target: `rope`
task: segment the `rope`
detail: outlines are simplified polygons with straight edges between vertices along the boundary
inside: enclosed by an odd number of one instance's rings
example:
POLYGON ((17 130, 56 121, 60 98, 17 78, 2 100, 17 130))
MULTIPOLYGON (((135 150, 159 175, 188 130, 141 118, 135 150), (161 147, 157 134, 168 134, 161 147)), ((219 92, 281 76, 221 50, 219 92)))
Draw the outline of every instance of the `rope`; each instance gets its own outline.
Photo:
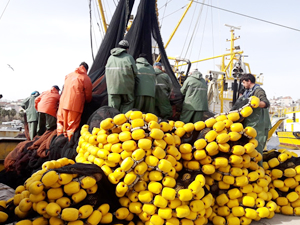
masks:
POLYGON ((6 5, 0 17, 0 21, 3 15, 6 10, 7 7, 10 2, 10 0, 9 0, 6 5))
MULTIPOLYGON (((201 42, 199 51, 197 59, 198 58, 200 58, 200 55, 202 47, 204 34, 206 26, 206 22, 208 13, 207 11, 204 23, 204 26, 202 34, 201 42)), ((199 61, 198 63, 197 61, 196 66, 198 66, 199 61)), ((208 7, 207 10, 208 12, 208 7)))
MULTIPOLYGON (((111 17, 112 19, 113 13, 111 13, 110 6, 109 8, 109 3, 105 4, 107 5, 108 10, 110 14, 111 15, 112 15, 111 17)), ((104 5, 105 3, 105 1, 103 1, 103 5, 104 9, 106 6, 104 5)), ((107 23, 109 24, 108 20, 107 23)), ((107 18, 108 18, 108 17, 107 16, 107 18)))
POLYGON ((166 4, 162 6, 157 10, 159 10, 164 7, 173 0, 168 0, 170 1, 166 0, 168 2, 164 3, 166 4))
MULTIPOLYGON (((200 18, 202 14, 202 11, 203 7, 201 7, 200 10, 200 12, 198 16, 197 21, 194 28, 193 32, 192 37, 189 43, 186 54, 187 54, 188 51, 191 45, 191 49, 192 49, 195 38, 194 33, 195 35, 196 28, 198 31, 199 25, 197 24, 200 24, 200 18)), ((189 58, 191 57, 191 52, 193 51, 190 51, 189 58)), ((204 1, 206 0, 202 0, 204 1)))
POLYGON ((187 6, 185 5, 183 6, 177 10, 173 12, 162 18, 162 19, 167 17, 185 8, 187 6))
MULTIPOLYGON (((203 7, 201 7, 201 8, 198 20, 200 20, 200 15, 202 15, 203 7)), ((200 28, 200 22, 202 21, 199 21, 199 25, 198 25, 196 30, 196 34, 198 34, 199 26, 200 28)), ((191 50, 192 48, 193 50, 193 46, 196 38, 195 39, 195 35, 192 42, 191 50)), ((191 58, 191 55, 192 51, 190 51, 189 58, 191 58)), ((205 0, 202 1, 205 2, 205 0)))
MULTIPOLYGON (((181 52, 180 57, 182 56, 185 45, 188 38, 188 35, 186 35, 185 41, 181 52)), ((187 34, 191 33, 190 32, 190 30, 192 23, 191 21, 190 23, 187 34)), ((196 6, 193 13, 192 18, 192 22, 193 20, 197 6, 196 6)), ((186 57, 187 52, 185 55, 186 57)))
POLYGON ((283 25, 269 21, 254 17, 232 11, 222 8, 211 5, 205 4, 206 3, 202 3, 195 1, 193 2, 200 4, 201 4, 214 8, 225 11, 231 13, 246 17, 256 20, 260 20, 259 21, 271 24, 282 27, 293 30, 300 32, 300 30, 298 29, 283 25))
POLYGON ((163 24, 163 21, 166 9, 168 2, 168 0, 166 0, 165 6, 162 19, 160 23, 161 23, 161 28, 163 24))
MULTIPOLYGON (((101 20, 101 17, 99 12, 99 8, 95 0, 94 2, 94 6, 96 13, 97 11, 98 17, 98 19, 95 14, 94 16, 98 29, 99 29, 99 32, 102 37, 103 40, 104 35, 104 31, 102 26, 99 26, 99 22, 97 22, 101 20)), ((98 49, 98 45, 97 42, 96 42, 97 47, 98 49)), ((97 38, 95 38, 95 42, 96 40, 97 41, 97 38)))
MULTIPOLYGON (((213 12, 211 7, 211 20, 212 34, 212 52, 213 50, 212 55, 216 55, 214 53, 214 35, 213 26, 214 28, 213 23, 213 12)), ((215 59, 212 60, 213 68, 215 65, 215 59)))
POLYGON ((92 22, 91 7, 91 0, 89 0, 89 8, 90 22, 90 36, 91 48, 92 58, 94 62, 93 46, 92 35, 92 22))

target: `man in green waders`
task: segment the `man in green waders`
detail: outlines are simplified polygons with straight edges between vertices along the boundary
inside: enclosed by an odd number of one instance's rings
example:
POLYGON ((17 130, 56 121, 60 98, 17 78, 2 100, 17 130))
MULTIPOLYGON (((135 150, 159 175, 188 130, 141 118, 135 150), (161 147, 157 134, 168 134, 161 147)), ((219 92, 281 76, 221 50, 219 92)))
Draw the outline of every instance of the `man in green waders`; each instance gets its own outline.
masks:
POLYGON ((155 72, 157 81, 156 85, 155 106, 156 114, 160 117, 164 119, 169 119, 172 115, 172 107, 169 99, 172 88, 173 87, 172 82, 168 74, 164 73, 162 70, 162 65, 160 62, 156 62, 153 67, 154 67, 155 72))
MULTIPOLYGON (((240 98, 243 98, 240 100, 244 100, 252 96, 257 96, 260 100, 259 107, 253 109, 253 113, 248 117, 245 118, 244 122, 244 127, 250 126, 256 129, 257 133, 256 140, 257 138, 258 144, 256 150, 262 154, 267 140, 268 134, 269 129, 271 128, 271 124, 269 114, 268 108, 270 105, 265 92, 259 85, 255 83, 256 81, 255 77, 251 74, 243 74, 240 79, 242 83, 246 90, 240 98)), ((262 159, 259 163, 260 166, 262 166, 262 159)))
POLYGON ((121 112, 125 113, 133 108, 134 104, 134 93, 135 79, 137 72, 137 68, 134 60, 132 56, 126 52, 129 47, 129 44, 127 40, 122 40, 118 43, 118 47, 111 50, 111 55, 108 59, 105 70, 108 98, 108 105, 117 109, 121 112))
POLYGON ((26 110, 26 117, 28 125, 30 140, 33 140, 37 133, 38 119, 38 113, 35 108, 35 99, 40 95, 38 91, 33 91, 30 96, 24 100, 22 102, 20 105, 22 108, 26 110))
POLYGON ((180 117, 180 120, 186 123, 191 122, 195 123, 195 122, 203 120, 203 113, 208 110, 207 90, 207 86, 206 82, 202 77, 202 75, 196 68, 191 74, 184 82, 182 87, 181 88, 181 93, 185 96, 180 117))
POLYGON ((148 113, 155 113, 155 94, 156 76, 155 72, 152 66, 148 62, 145 54, 140 54, 139 58, 136 59, 136 64, 138 71, 138 73, 136 77, 135 90, 135 94, 136 98, 135 101, 134 108, 138 109, 143 112, 148 113))

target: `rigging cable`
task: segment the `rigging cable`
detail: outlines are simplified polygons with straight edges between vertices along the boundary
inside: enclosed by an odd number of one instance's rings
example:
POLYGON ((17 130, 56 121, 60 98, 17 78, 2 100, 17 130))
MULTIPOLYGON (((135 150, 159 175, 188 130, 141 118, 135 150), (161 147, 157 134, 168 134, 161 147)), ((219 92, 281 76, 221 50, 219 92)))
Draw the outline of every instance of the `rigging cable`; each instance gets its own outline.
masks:
MULTIPOLYGON (((207 18, 208 12, 208 7, 207 10, 206 15, 204 23, 204 27, 201 40, 200 47, 198 55, 199 56, 196 58, 200 58, 200 55, 201 51, 204 38, 202 37, 204 37, 204 33, 205 31, 207 18)), ((196 66, 198 66, 199 61, 198 63, 197 61, 196 66)))
POLYGON ((97 21, 96 15, 94 15, 96 21, 97 27, 98 25, 99 32, 102 38, 103 41, 103 39, 105 34, 104 29, 102 26, 100 26, 98 21, 99 19, 100 22, 101 20, 101 18, 99 10, 99 6, 96 2, 96 0, 94 2, 95 7, 94 5, 94 7, 98 10, 96 10, 98 14, 98 20, 97 21))
MULTIPOLYGON (((96 47, 96 49, 98 49, 98 45, 97 41, 96 34, 94 27, 93 28, 93 34, 96 47)), ((97 8, 97 6, 94 0, 94 11, 98 11, 96 10, 97 8)), ((98 24, 97 19, 95 15, 94 13, 94 15, 95 23, 98 24)), ((99 31, 100 33, 100 29, 98 26, 99 31)))
MULTIPOLYGON (((200 25, 200 20, 201 22, 200 18, 202 15, 203 5, 200 9, 200 11, 195 25, 191 39, 188 46, 185 57, 186 57, 186 55, 187 55, 190 48, 191 46, 191 50, 193 48, 193 44, 195 39, 195 35, 196 37, 195 33, 195 31, 197 35, 196 29, 198 32, 198 29, 200 25)), ((191 52, 190 50, 189 59, 191 56, 192 50, 191 52)), ((202 1, 205 2, 205 0, 202 1)))
POLYGON ((289 29, 294 30, 300 32, 300 30, 295 28, 290 27, 280 24, 269 21, 254 17, 232 11, 222 8, 211 5, 210 5, 196 1, 193 2, 200 4, 201 4, 214 8, 228 12, 242 16, 250 18, 256 20, 260 21, 274 25, 289 29))
POLYGON ((10 2, 10 0, 9 0, 6 5, 0 17, 0 21, 3 15, 6 10, 7 7, 10 2))
MULTIPOLYGON (((214 33, 213 26, 214 28, 213 23, 213 11, 211 7, 211 20, 212 34, 212 48, 213 54, 211 55, 215 55, 214 52, 214 33)), ((213 66, 214 68, 215 65, 215 59, 212 60, 213 66)), ((212 5, 212 0, 211 3, 212 5)))
POLYGON ((94 62, 93 46, 92 35, 92 22, 91 7, 91 0, 89 0, 89 7, 90 21, 90 36, 91 48, 92 58, 94 62))
POLYGON ((161 24, 160 27, 161 29, 162 26, 165 13, 168 2, 168 0, 166 0, 165 6, 164 9, 163 16, 160 23, 161 24))
MULTIPOLYGON (((113 15, 111 12, 109 5, 109 3, 106 4, 109 12, 111 16, 112 14, 111 18, 113 15)), ((104 9, 106 6, 105 5, 105 1, 103 1, 103 5, 104 9)), ((109 25, 108 21, 107 22, 109 25)), ((108 19, 108 16, 107 17, 108 19)))
MULTIPOLYGON (((199 23, 199 24, 196 29, 196 34, 193 39, 192 42, 191 48, 193 49, 193 47, 196 37, 198 33, 199 27, 200 29, 200 24, 201 20, 200 19, 200 14, 202 17, 202 14, 204 6, 202 5, 201 9, 200 10, 199 19, 198 17, 199 23)), ((189 58, 191 58, 191 55, 192 51, 190 51, 189 58)), ((205 2, 205 0, 202 1, 205 2)))
MULTIPOLYGON (((189 25, 189 26, 186 37, 184 43, 184 44, 182 48, 182 50, 180 56, 181 57, 183 53, 186 42, 187 42, 188 36, 189 35, 192 23, 192 21, 189 25)), ((195 12, 197 8, 197 5, 195 8, 191 19, 193 20, 194 16, 195 16, 195 12)), ((187 49, 186 53, 188 51, 187 49)), ((197 24, 197 21, 196 22, 197 24)), ((191 37, 192 39, 192 36, 191 37)), ((185 55, 186 57, 186 54, 185 55)))
POLYGON ((168 1, 164 4, 166 5, 161 6, 158 10, 159 10, 165 6, 173 0, 168 0, 170 1, 166 0, 168 1))
POLYGON ((181 10, 185 8, 187 6, 185 5, 183 6, 177 10, 173 12, 162 18, 163 19, 181 10))

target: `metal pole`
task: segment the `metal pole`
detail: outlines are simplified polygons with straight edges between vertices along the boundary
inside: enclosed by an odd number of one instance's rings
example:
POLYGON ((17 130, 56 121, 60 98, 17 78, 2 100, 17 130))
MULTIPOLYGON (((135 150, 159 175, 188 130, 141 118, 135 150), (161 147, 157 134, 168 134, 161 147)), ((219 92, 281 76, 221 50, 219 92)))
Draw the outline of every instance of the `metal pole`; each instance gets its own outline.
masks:
MULTIPOLYGON (((183 14, 176 26, 169 39, 165 45, 164 47, 166 50, 166 48, 172 39, 178 28, 181 23, 187 12, 191 6, 194 0, 191 0, 189 4, 188 4, 186 9, 183 14)), ((159 55, 156 60, 157 63, 161 58, 161 56, 159 55)))
POLYGON ((98 0, 99 7, 102 21, 105 33, 106 33, 107 29, 107 25, 104 13, 102 4, 101 0, 98 0))

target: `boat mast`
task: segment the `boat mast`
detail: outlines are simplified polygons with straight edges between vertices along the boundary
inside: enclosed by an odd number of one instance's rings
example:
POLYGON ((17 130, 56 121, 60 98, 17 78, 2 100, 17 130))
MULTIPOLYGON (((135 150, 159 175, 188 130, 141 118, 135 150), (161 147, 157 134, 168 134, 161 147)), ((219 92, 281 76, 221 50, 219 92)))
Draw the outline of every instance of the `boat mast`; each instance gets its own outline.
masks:
MULTIPOLYGON (((191 0, 180 19, 172 33, 169 39, 165 45, 164 47, 166 50, 166 48, 172 39, 176 32, 183 19, 191 6, 194 0, 191 0)), ((156 60, 156 62, 159 62, 161 58, 161 55, 159 55, 156 60)))
POLYGON ((99 8, 100 12, 103 25, 105 33, 107 32, 107 25, 103 9, 102 2, 101 0, 98 0, 99 8))
MULTIPOLYGON (((234 50, 236 50, 234 45, 234 41, 240 38, 240 36, 236 37, 234 37, 234 30, 236 29, 240 30, 240 27, 236 27, 231 25, 225 24, 225 26, 230 27, 231 37, 231 39, 230 40, 226 39, 228 40, 226 41, 230 41, 230 55, 231 53, 230 57, 229 68, 230 68, 229 72, 229 76, 232 77, 233 65, 233 61, 235 58, 235 54, 234 50)), ((221 70, 225 72, 224 67, 225 65, 222 61, 222 66, 221 70)))

